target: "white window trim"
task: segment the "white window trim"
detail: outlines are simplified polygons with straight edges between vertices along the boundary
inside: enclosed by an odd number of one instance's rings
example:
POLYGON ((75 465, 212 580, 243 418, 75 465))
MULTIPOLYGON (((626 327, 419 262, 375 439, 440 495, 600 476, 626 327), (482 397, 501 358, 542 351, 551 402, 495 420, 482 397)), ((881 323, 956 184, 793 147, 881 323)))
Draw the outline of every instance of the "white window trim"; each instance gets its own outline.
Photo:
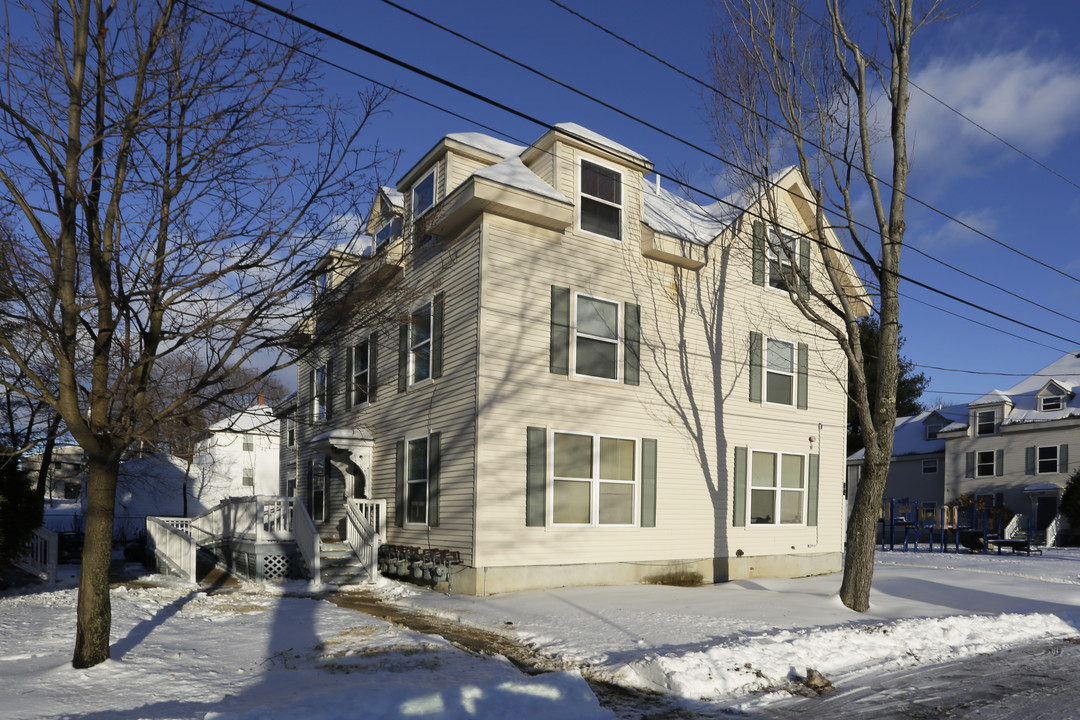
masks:
POLYGON ((428 527, 430 520, 430 470, 431 444, 430 435, 420 435, 412 437, 406 437, 405 441, 404 466, 403 471, 404 475, 405 513, 403 525, 407 527, 428 527), (421 440, 425 441, 425 476, 422 482, 424 490, 424 522, 410 521, 409 516, 409 507, 410 487, 414 484, 420 484, 421 481, 410 479, 412 443, 421 440))
POLYGON ((437 203, 438 174, 437 176, 438 162, 437 162, 413 184, 410 189, 410 210, 414 221, 422 217, 433 208, 437 203), (426 181, 430 176, 432 179, 432 203, 422 210, 418 211, 416 203, 416 191, 419 186, 426 181))
POLYGON ((746 488, 746 501, 747 520, 746 527, 751 528, 787 528, 806 527, 809 472, 809 456, 805 453, 789 452, 758 448, 749 448, 748 453, 746 488), (753 478, 753 462, 755 453, 775 455, 776 459, 776 485, 772 488, 756 488, 760 490, 770 490, 775 493, 774 510, 775 521, 771 523, 753 523, 750 514, 752 506, 753 478), (792 488, 785 489, 781 487, 781 460, 784 455, 803 458, 802 467, 802 487, 798 489, 792 488), (779 523, 781 500, 781 493, 784 489, 788 492, 801 492, 802 500, 800 512, 801 519, 800 523, 779 523))
POLYGON ((242 470, 242 487, 250 487, 254 488, 255 482, 255 477, 254 468, 248 467, 244 467, 242 470), (251 483, 246 482, 250 478, 251 483))
POLYGON ((994 477, 997 473, 997 452, 994 450, 984 450, 982 451, 975 451, 974 477, 994 477), (991 470, 988 474, 980 473, 980 456, 985 454, 989 454, 991 458, 990 468, 991 470))
POLYGON ((945 426, 941 423, 929 423, 924 428, 924 439, 928 441, 937 439, 937 436, 945 426), (932 428, 937 428, 933 430, 932 428))
POLYGON ((1064 397, 1060 395, 1051 395, 1049 396, 1039 397, 1039 411, 1054 411, 1063 409, 1065 406, 1064 397), (1054 401, 1058 406, 1049 408, 1045 406, 1047 401, 1054 401))
POLYGON ((381 248, 390 244, 400 232, 400 219, 398 216, 391 214, 377 224, 372 235, 372 252, 378 252, 381 248), (386 228, 390 228, 391 232, 386 238, 380 241, 379 236, 386 228), (399 224, 398 230, 396 234, 392 231, 395 221, 399 224))
POLYGON ((640 455, 641 442, 639 438, 609 434, 553 429, 548 434, 546 498, 548 526, 558 528, 618 528, 639 527, 639 502, 641 482, 640 473, 641 468, 640 455), (555 438, 557 434, 590 437, 593 442, 593 462, 591 478, 555 478, 555 438), (590 523, 556 523, 554 519, 554 488, 556 479, 559 479, 590 484, 590 523), (600 461, 599 444, 601 438, 632 441, 634 445, 634 481, 625 481, 599 478, 600 461), (633 485, 631 515, 631 522, 627 524, 599 523, 599 492, 601 483, 633 485))
POLYGON ((763 336, 762 347, 762 353, 761 396, 763 404, 775 407, 795 408, 797 404, 799 367, 798 362, 798 343, 791 341, 769 336, 763 336), (779 375, 789 375, 789 373, 770 369, 768 365, 768 349, 770 340, 791 346, 792 352, 791 393, 791 401, 787 403, 772 402, 768 398, 768 378, 770 373, 775 373, 779 375))
POLYGON ((997 412, 994 410, 977 410, 975 413, 975 420, 974 424, 975 434, 978 437, 987 437, 997 434, 998 423, 997 416, 997 412), (980 416, 986 413, 990 413, 993 417, 993 428, 991 432, 981 432, 979 427, 982 423, 980 416))
POLYGON ((322 455, 315 455, 309 462, 309 498, 312 522, 326 522, 326 507, 328 478, 326 457, 322 455), (322 502, 316 504, 316 476, 323 478, 321 491, 322 502))
POLYGON ((928 460, 922 460, 922 475, 935 474, 938 472, 939 466, 937 459, 932 459, 928 460), (932 467, 932 469, 928 469, 928 467, 932 467))
POLYGON ((571 310, 572 330, 570 341, 570 378, 606 383, 618 384, 623 381, 624 349, 624 309, 622 303, 612 299, 592 294, 574 291, 571 310), (615 305, 616 309, 616 318, 615 325, 616 337, 614 341, 609 338, 604 338, 584 333, 580 333, 582 337, 604 342, 612 342, 616 345, 615 364, 615 377, 609 378, 586 374, 577 372, 578 306, 579 296, 615 305))
POLYGON ((311 389, 311 419, 315 422, 321 422, 326 420, 326 403, 329 391, 328 364, 323 363, 314 368, 314 372, 313 381, 311 389))
POLYGON ((370 387, 371 367, 373 363, 371 352, 370 335, 364 335, 358 339, 349 347, 348 352, 350 356, 349 363, 352 373, 347 380, 346 392, 348 393, 348 405, 352 408, 366 407, 370 401, 370 387), (363 374, 367 376, 364 385, 364 400, 359 402, 356 400, 357 384, 356 380, 359 374, 357 370, 357 349, 362 344, 366 344, 367 360, 367 368, 363 374))
POLYGON ((780 267, 781 277, 786 266, 790 273, 783 278, 785 285, 789 286, 796 281, 795 260, 796 246, 794 237, 777 232, 773 227, 769 227, 766 232, 765 253, 766 273, 765 286, 770 289, 787 295, 796 289, 792 287, 776 287, 773 283, 772 262, 775 257, 780 267), (774 249, 773 238, 776 238, 778 246, 788 239, 792 244, 792 253, 791 257, 779 252, 774 249))
POLYGON ((296 427, 294 415, 291 411, 286 417, 285 422, 286 447, 295 447, 296 443, 296 427))
POLYGON ((434 298, 430 297, 422 304, 412 310, 409 315, 408 334, 408 386, 410 387, 422 385, 433 381, 431 363, 432 358, 434 321, 434 298), (428 340, 413 345, 413 318, 426 307, 428 311, 428 340), (426 378, 416 379, 415 375, 416 363, 415 365, 416 349, 426 345, 428 349, 428 373, 426 378))
POLYGON ((576 164, 575 184, 576 210, 576 228, 578 232, 589 237, 597 238, 620 244, 623 244, 627 232, 626 211, 627 204, 625 174, 624 170, 616 166, 591 156, 578 156, 576 164), (582 204, 580 200, 583 195, 589 199, 611 207, 616 207, 619 211, 619 238, 614 238, 582 228, 582 204), (620 203, 616 204, 604 199, 583 192, 582 185, 582 165, 583 161, 616 173, 619 177, 620 195, 620 203))
POLYGON ((1059 449, 1058 445, 1051 445, 1047 446, 1036 446, 1035 461, 1035 469, 1037 475, 1043 475, 1058 474, 1060 458, 1059 449), (1052 449, 1054 453, 1053 462, 1053 469, 1049 471, 1043 471, 1040 467, 1042 460, 1039 452, 1044 449, 1052 449))

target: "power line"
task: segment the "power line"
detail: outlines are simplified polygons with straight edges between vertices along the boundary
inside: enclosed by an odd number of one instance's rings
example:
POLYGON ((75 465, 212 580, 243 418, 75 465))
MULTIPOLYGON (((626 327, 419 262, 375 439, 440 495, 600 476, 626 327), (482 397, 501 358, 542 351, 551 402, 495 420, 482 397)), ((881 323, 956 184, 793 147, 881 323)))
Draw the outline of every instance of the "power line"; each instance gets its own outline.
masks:
MULTIPOLYGON (((554 126, 537 118, 426 70, 340 34, 325 27, 268 4, 262 0, 246 0, 250 3, 309 29, 381 59, 473 98, 550 130, 554 126)), ((904 280, 922 288, 1006 321, 1069 343, 1080 345, 1079 342, 1015 319, 900 273, 891 273, 899 279, 904 280)), ((665 175, 657 171, 657 175, 670 179, 691 190, 750 216, 765 220, 769 219, 679 180, 665 175)), ((833 248, 823 241, 808 236, 799 230, 780 226, 786 231, 809 240, 853 259, 862 260, 842 248, 833 248)), ((712 153, 647 122, 638 120, 642 124, 719 160, 727 162, 712 153)), ((635 119, 629 113, 594 98, 560 82, 554 81, 631 119, 635 119)), ((594 147, 600 146, 586 138, 577 138, 594 147)), ((521 64, 511 59, 516 64, 521 64)), ((385 0, 389 4, 395 4, 385 0)))

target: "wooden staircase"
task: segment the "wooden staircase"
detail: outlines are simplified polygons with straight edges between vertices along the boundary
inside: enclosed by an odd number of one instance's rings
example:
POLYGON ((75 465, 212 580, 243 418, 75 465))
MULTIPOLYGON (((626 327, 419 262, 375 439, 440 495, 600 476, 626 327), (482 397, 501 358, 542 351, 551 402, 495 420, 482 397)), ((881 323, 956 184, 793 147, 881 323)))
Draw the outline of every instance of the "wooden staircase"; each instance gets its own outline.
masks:
POLYGON ((323 538, 320 542, 320 578, 323 583, 334 585, 341 585, 354 584, 370 580, 366 569, 347 543, 339 540, 330 540, 323 538))

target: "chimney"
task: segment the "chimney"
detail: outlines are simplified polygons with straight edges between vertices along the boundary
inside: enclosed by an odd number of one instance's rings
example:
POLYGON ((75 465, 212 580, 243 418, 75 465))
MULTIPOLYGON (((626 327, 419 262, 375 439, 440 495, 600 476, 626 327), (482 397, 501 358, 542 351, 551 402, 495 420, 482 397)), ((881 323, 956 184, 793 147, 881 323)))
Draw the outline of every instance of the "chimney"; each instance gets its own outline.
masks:
POLYGON ((266 404, 266 396, 260 393, 257 397, 257 402, 256 404, 261 406, 266 404))

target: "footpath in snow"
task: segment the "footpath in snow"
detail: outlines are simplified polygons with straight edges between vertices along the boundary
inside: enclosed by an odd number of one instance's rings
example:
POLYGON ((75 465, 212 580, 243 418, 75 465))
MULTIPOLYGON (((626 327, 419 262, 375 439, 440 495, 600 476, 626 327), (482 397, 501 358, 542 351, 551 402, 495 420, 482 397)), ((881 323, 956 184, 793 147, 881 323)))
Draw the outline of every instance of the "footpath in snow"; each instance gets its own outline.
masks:
POLYGON ((257 720, 329 720, 339 718, 609 718, 582 676, 745 710, 786 698, 793 679, 813 667, 839 686, 866 673, 885 672, 1044 640, 1076 636, 1080 622, 1080 550, 1054 550, 1039 558, 880 552, 870 612, 856 615, 838 602, 839 575, 787 580, 750 580, 696 588, 649 586, 571 588, 478 598, 440 594, 385 580, 355 589, 403 607, 501 633, 527 645, 567 671, 526 676, 501 657, 468 654, 436 636, 420 634, 304 594, 314 590, 299 582, 275 586, 244 585, 237 593, 207 596, 194 585, 150 575, 138 586, 115 587, 112 659, 88 671, 70 668, 76 596, 73 575, 58 589, 30 588, 0 594, 0 718, 257 720))

